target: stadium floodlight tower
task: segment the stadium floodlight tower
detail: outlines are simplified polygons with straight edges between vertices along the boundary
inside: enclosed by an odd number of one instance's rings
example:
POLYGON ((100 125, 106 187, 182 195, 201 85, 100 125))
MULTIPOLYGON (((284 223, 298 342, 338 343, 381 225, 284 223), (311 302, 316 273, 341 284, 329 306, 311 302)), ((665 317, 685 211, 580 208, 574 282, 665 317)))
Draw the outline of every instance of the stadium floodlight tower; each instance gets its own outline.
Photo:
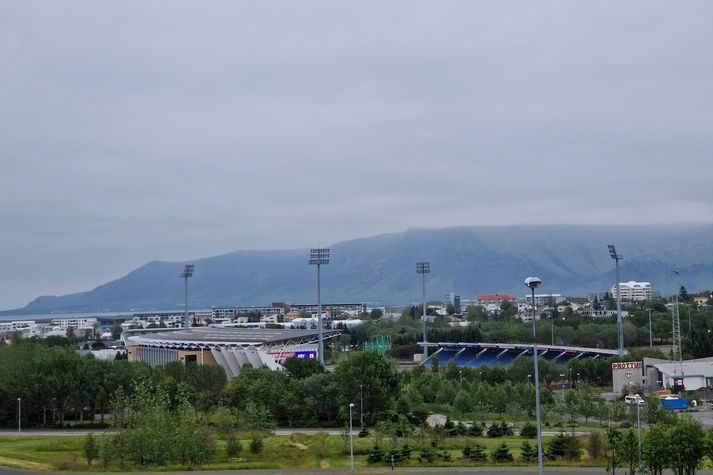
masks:
POLYGON ((539 378, 538 351, 536 337, 536 316, 535 289, 541 285, 541 280, 537 277, 527 277, 524 282, 525 286, 531 290, 532 318, 533 342, 533 351, 534 369, 536 404, 537 436, 538 462, 538 474, 543 474, 543 458, 542 445, 541 426, 540 403, 539 378))
POLYGON ((190 324, 188 314, 188 278, 193 276, 194 269, 194 265, 190 264, 186 264, 184 267, 184 270, 180 276, 184 279, 184 329, 190 329, 190 324))
POLYGON ((417 262, 416 265, 417 274, 422 274, 422 297, 423 301, 422 310, 423 339, 423 351, 424 361, 428 357, 427 336, 427 323, 426 306, 425 283, 425 274, 430 273, 430 262, 417 262))
POLYGON ((616 276, 616 288, 617 296, 616 300, 617 304, 617 316, 618 338, 618 351, 619 357, 624 357, 624 342, 623 325, 621 309, 621 293, 620 282, 619 261, 623 259, 622 255, 617 253, 615 246, 609 243, 608 247, 611 258, 615 260, 616 276))
POLYGON ((317 265, 317 293, 318 315, 318 354, 319 362, 324 366, 324 353, 323 330, 322 316, 321 295, 321 272, 320 274, 321 265, 325 265, 329 263, 330 253, 330 249, 326 248, 314 248, 310 250, 309 265, 317 265))
POLYGON ((672 313, 672 341, 673 339, 672 359, 680 364, 682 376, 683 378, 682 347, 680 325, 679 302, 678 294, 679 290, 678 284, 678 280, 680 273, 678 269, 671 270, 674 285, 672 313))

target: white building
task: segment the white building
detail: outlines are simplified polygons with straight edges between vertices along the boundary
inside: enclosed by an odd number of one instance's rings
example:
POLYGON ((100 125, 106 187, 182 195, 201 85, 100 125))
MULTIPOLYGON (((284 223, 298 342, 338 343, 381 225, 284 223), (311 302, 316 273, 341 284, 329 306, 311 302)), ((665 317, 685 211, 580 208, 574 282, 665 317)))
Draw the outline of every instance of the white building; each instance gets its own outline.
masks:
POLYGON ((69 318, 56 318, 51 320, 52 326, 58 326, 65 329, 70 327, 75 328, 91 328, 98 323, 96 317, 71 317, 69 318))
MULTIPOLYGON (((547 304, 552 299, 557 304, 564 301, 564 297, 560 294, 535 294, 535 304, 538 306, 542 306, 547 304)), ((525 303, 529 305, 532 301, 532 297, 529 293, 525 297, 525 303)))
MULTIPOLYGON (((651 284, 648 282, 629 281, 620 283, 621 293, 621 300, 645 300, 650 299, 652 295, 651 288, 651 284)), ((613 298, 617 299, 617 288, 616 284, 611 287, 611 294, 613 298)))

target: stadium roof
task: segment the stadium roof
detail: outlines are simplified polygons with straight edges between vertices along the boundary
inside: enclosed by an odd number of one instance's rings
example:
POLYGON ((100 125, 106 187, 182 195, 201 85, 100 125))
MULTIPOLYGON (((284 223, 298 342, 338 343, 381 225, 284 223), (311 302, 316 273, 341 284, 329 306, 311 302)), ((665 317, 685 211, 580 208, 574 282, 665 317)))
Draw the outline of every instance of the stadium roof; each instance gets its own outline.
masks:
MULTIPOLYGON (((179 346, 258 346, 265 345, 269 346, 293 342, 302 342, 317 338, 318 333, 316 329, 307 330, 279 329, 231 328, 199 327, 186 330, 166 331, 151 333, 129 338, 131 343, 141 345, 165 345, 169 346, 173 343, 179 346)), ((342 333, 338 331, 324 331, 324 338, 329 338, 342 333)))

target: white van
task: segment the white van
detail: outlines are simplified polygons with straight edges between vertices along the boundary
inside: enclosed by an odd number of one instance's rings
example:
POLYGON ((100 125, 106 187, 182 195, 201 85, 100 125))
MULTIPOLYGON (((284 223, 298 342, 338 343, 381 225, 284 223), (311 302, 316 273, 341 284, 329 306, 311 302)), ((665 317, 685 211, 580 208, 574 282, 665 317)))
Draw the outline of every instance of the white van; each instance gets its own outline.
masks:
POLYGON ((626 395, 624 399, 625 404, 628 405, 634 405, 638 404, 639 406, 643 406, 645 403, 644 399, 639 394, 636 394, 632 395, 626 395))

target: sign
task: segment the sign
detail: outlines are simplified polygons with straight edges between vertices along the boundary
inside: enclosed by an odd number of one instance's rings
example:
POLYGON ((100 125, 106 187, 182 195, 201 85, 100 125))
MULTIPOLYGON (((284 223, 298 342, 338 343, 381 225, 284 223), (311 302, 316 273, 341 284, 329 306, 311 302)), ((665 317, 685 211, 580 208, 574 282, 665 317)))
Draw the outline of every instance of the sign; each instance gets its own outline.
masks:
POLYGON ((317 357, 317 352, 315 351, 297 351, 299 352, 295 352, 295 357, 299 359, 316 359, 317 357))
POLYGON ((614 370, 625 369, 642 369, 643 367, 643 362, 614 362, 616 363, 612 363, 612 369, 614 370))
POLYGON ((625 373, 626 378, 629 379, 631 378, 632 374, 633 373, 629 370, 628 369, 625 373))
POLYGON ((674 379, 673 377, 674 386, 683 386, 684 384, 684 379, 675 377, 674 379))

